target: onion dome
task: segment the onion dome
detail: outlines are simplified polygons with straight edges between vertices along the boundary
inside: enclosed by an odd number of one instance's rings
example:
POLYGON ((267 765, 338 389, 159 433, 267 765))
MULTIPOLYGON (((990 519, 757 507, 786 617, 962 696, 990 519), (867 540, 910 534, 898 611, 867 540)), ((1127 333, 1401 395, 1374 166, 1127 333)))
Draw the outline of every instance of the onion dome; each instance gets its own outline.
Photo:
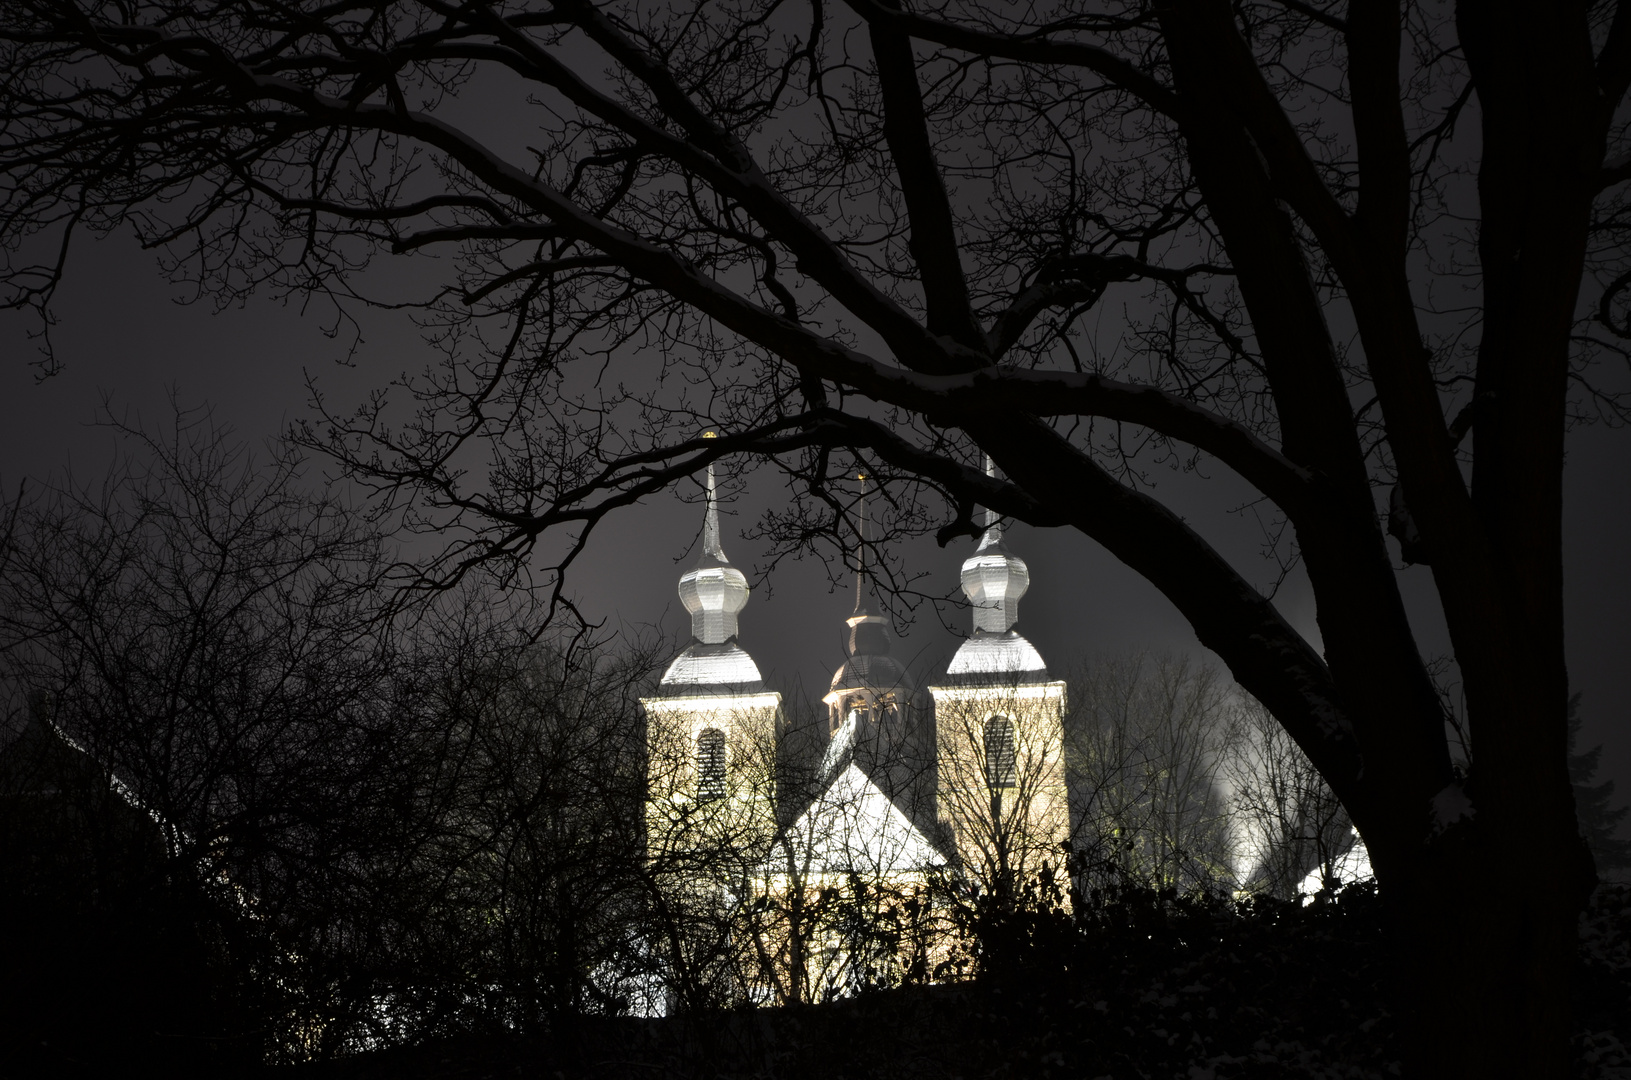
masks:
POLYGON ((721 547, 713 466, 709 465, 707 473, 706 513, 703 536, 703 552, 696 567, 682 576, 678 588, 680 599, 692 617, 692 638, 703 644, 722 644, 738 635, 738 613, 745 607, 751 591, 744 574, 730 564, 721 547))
POLYGON ((834 674, 826 700, 833 702, 848 691, 864 689, 881 691, 910 689, 905 667, 891 655, 891 638, 887 619, 875 598, 872 579, 866 563, 866 550, 869 522, 863 489, 861 501, 856 583, 856 605, 853 613, 845 622, 849 628, 848 657, 834 674))
POLYGON ((703 551, 695 568, 682 575, 677 591, 692 620, 692 643, 671 663, 660 683, 663 694, 730 693, 755 692, 762 688, 762 676, 750 655, 737 644, 739 614, 746 604, 751 590, 744 573, 730 564, 721 547, 714 471, 711 464, 707 472, 703 551))
MULTIPOLYGON (((1031 581, 1026 562, 1009 550, 1003 541, 999 515, 988 507, 985 512, 985 531, 976 550, 961 566, 961 585, 972 607, 973 633, 958 649, 946 671, 954 683, 1047 681, 1046 666, 1036 648, 1014 629, 1019 617, 1018 606, 1031 581)), ((987 472, 993 471, 988 457, 987 472)))
POLYGON ((1008 631, 1018 622, 1018 602, 1029 588, 1030 576, 1025 561, 1010 552, 1003 542, 1000 521, 994 511, 987 509, 985 532, 974 554, 963 563, 961 570, 962 589, 972 605, 974 630, 1000 634, 1008 631))

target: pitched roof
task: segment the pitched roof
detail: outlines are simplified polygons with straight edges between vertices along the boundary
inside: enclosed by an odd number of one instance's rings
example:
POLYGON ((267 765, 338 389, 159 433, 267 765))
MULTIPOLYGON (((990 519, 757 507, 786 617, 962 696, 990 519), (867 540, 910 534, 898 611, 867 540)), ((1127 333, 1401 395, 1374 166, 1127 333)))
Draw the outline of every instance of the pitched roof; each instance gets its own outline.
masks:
POLYGON ((771 873, 784 872, 790 846, 799 873, 853 873, 879 875, 919 870, 945 864, 933 845, 870 778, 852 762, 842 770, 785 833, 765 867, 771 873))

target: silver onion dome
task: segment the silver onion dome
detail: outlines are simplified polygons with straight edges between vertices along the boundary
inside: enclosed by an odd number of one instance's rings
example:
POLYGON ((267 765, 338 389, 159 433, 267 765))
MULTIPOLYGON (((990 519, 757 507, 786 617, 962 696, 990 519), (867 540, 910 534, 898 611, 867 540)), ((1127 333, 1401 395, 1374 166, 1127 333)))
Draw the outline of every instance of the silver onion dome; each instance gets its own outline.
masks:
MULTIPOLYGON (((946 674, 954 682, 982 683, 995 680, 1029 682, 1047 680, 1046 666, 1037 650, 1013 628, 1019 619, 1019 601, 1029 588, 1030 577, 1027 564, 1004 545, 999 515, 988 507, 985 512, 985 531, 974 554, 964 561, 961 570, 961 586, 972 607, 973 633, 956 651, 946 674)), ((992 473, 992 464, 987 458, 987 472, 992 473)))
POLYGON ((659 683, 665 696, 717 693, 737 694, 757 692, 762 689, 762 676, 751 656, 738 644, 738 615, 746 604, 751 591, 744 574, 730 564, 722 550, 714 473, 710 464, 707 474, 703 551, 695 568, 682 575, 678 587, 679 596, 691 616, 693 641, 671 663, 659 683))
POLYGON ((679 595, 692 620, 692 636, 700 643, 708 645, 721 644, 738 636, 738 614, 746 604, 751 590, 744 574, 729 563, 721 548, 714 471, 710 464, 707 474, 707 503, 703 539, 703 552, 696 567, 682 576, 678 586, 679 595))
POLYGON ((888 618, 875 598, 872 577, 866 563, 867 541, 870 525, 863 486, 858 533, 856 587, 856 603, 853 613, 845 622, 849 629, 846 661, 834 672, 828 698, 855 690, 910 690, 910 682, 905 667, 890 654, 892 645, 888 618))
POLYGON ((974 554, 964 561, 961 570, 961 585, 972 606, 974 630, 990 633, 1005 633, 1018 621, 1018 603, 1029 587, 1030 577, 1025 561, 1010 551, 1003 542, 1000 522, 995 512, 988 509, 986 513, 986 530, 974 554))

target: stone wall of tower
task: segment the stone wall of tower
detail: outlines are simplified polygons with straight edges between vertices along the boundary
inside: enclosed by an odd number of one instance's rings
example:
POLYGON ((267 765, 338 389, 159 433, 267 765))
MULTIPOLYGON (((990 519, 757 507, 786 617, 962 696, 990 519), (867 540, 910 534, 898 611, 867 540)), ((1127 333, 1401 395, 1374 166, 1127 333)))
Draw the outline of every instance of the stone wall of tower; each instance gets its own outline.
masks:
POLYGON ((1063 742, 1064 682, 930 687, 934 701, 937 757, 936 810, 942 829, 946 829, 963 872, 989 890, 1003 880, 1022 882, 1038 873, 1046 863, 1064 882, 1064 848, 1070 834, 1063 742), (1012 740, 1005 755, 992 745, 991 733, 998 731, 1001 719, 1011 723, 1012 740))
POLYGON ((776 830, 777 735, 782 718, 781 694, 763 691, 754 693, 642 698, 647 721, 646 826, 648 856, 654 858, 712 851, 723 861, 762 858, 776 830), (715 789, 699 771, 699 752, 704 732, 716 730, 724 734, 723 790, 715 789))

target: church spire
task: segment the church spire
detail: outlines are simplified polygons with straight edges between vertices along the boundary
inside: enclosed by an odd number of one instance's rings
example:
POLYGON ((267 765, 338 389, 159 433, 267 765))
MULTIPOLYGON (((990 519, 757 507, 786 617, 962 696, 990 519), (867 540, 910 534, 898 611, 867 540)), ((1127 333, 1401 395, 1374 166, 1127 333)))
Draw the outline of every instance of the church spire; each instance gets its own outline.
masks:
POLYGON ((856 603, 853 613, 846 621, 850 628, 849 651, 851 655, 886 655, 890 650, 886 619, 875 599, 872 577, 867 565, 867 550, 870 537, 870 516, 868 511, 866 490, 867 474, 860 472, 861 492, 858 511, 856 574, 856 603))
POLYGON ((692 619, 692 633, 697 642, 707 645, 723 644, 738 635, 738 615, 747 602, 750 590, 743 572, 730 565, 722 550, 714 471, 711 463, 707 468, 705 517, 702 541, 703 549, 695 568, 681 577, 678 588, 680 597, 692 619))
MULTIPOLYGON (((985 531, 975 553, 962 564, 961 575, 962 587, 972 606, 975 632, 1002 634, 1008 631, 1018 622, 1018 602, 1027 590, 1030 582, 1028 569, 1023 559, 1011 553, 1003 543, 1000 516, 988 506, 985 510, 985 531)), ((988 454, 985 458, 985 470, 988 476, 995 476, 994 464, 988 454)))
POLYGON ((714 466, 711 462, 706 469, 706 507, 703 534, 702 559, 710 558, 722 564, 729 563, 722 550, 716 491, 714 466))

